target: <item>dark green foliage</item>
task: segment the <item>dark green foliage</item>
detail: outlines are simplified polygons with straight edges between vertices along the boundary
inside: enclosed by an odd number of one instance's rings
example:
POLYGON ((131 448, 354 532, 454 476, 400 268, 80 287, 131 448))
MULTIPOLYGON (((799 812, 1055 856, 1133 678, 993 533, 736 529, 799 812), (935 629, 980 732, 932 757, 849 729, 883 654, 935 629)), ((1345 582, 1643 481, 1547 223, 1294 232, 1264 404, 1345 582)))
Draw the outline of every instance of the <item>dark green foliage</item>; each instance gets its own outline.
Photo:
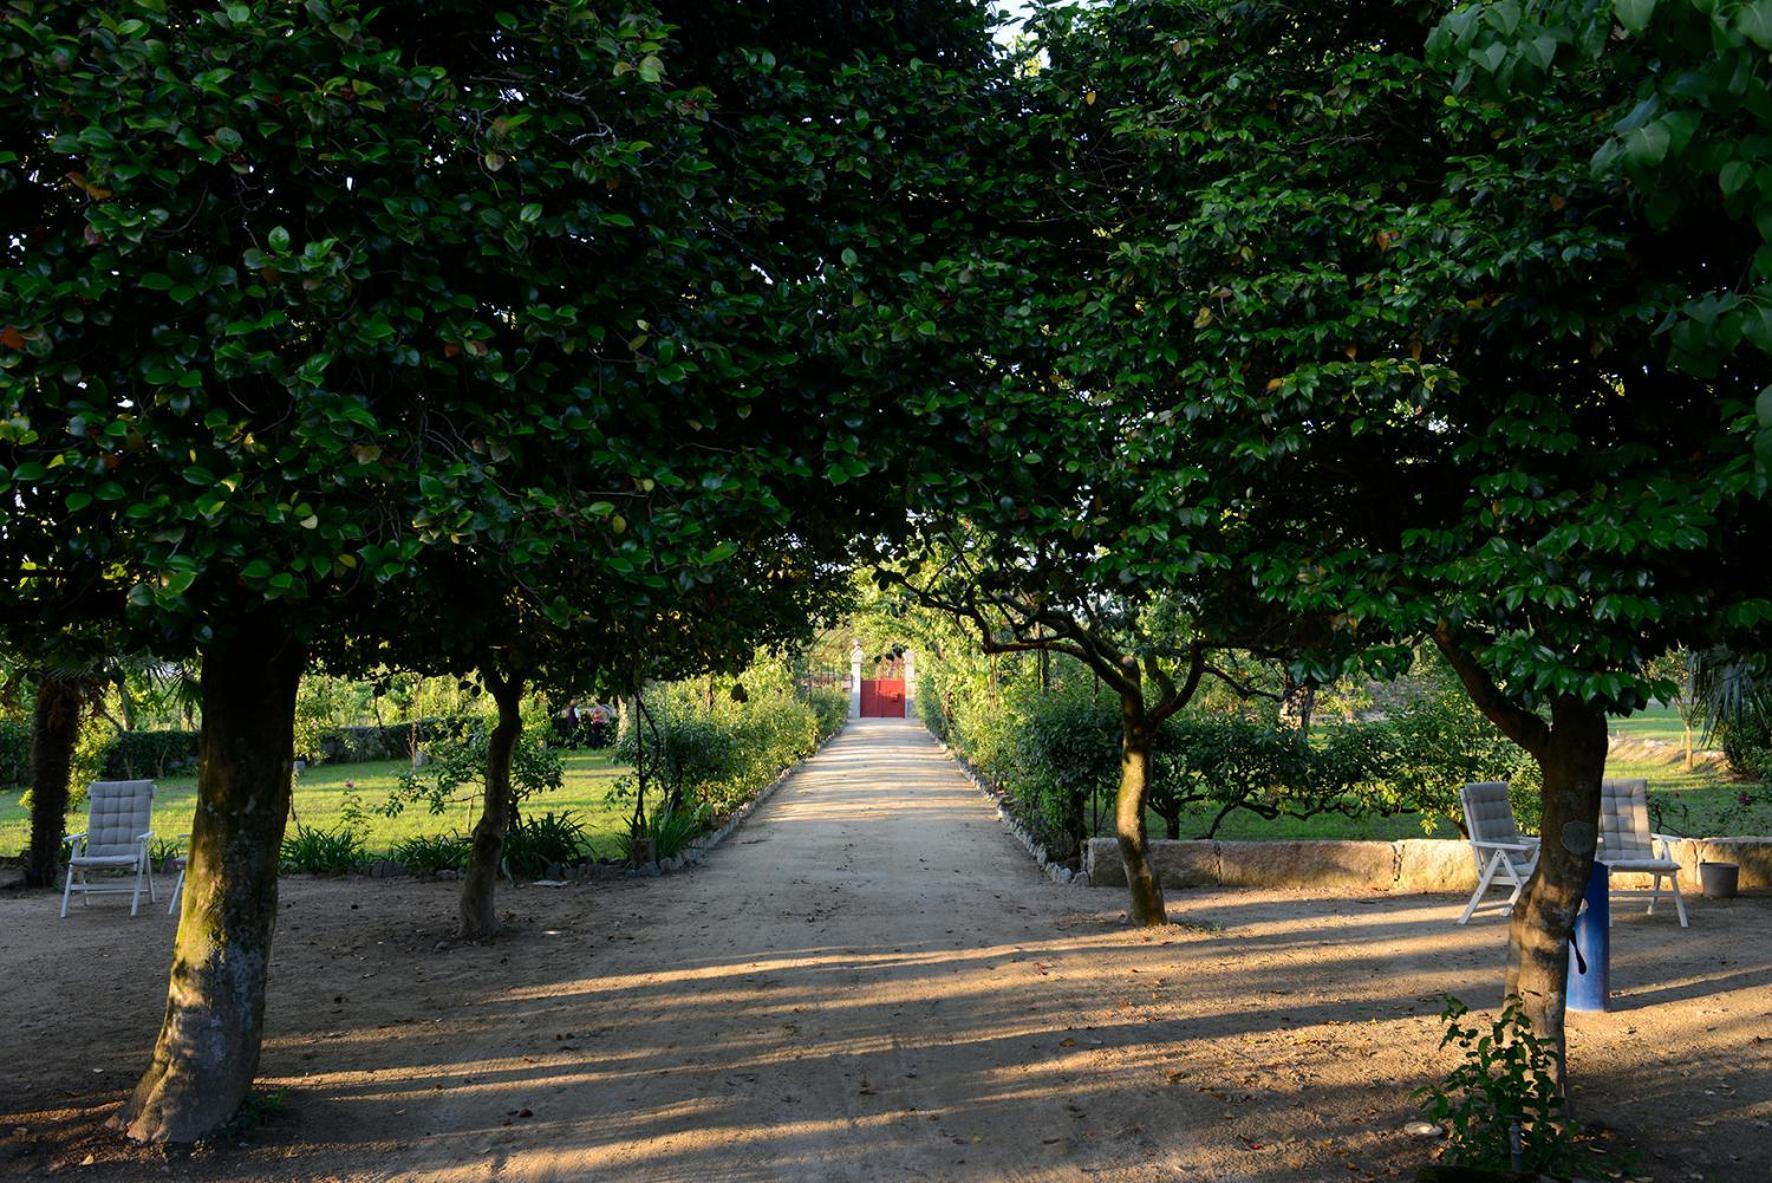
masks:
POLYGON ((10 719, 0 719, 0 788, 28 787, 31 779, 30 758, 30 728, 28 724, 10 719))
POLYGON ((756 726, 748 716, 736 722, 716 719, 697 714, 681 713, 660 722, 642 723, 640 727, 630 727, 617 744, 616 759, 632 765, 648 779, 661 787, 672 803, 726 796, 719 786, 738 777, 737 759, 741 730, 756 726))
MULTIPOLYGON (((486 719, 471 717, 433 725, 426 750, 433 760, 429 765, 402 770, 397 787, 379 807, 384 814, 397 817, 408 804, 422 803, 434 814, 441 814, 452 804, 458 804, 476 794, 484 781, 490 732, 486 719)), ((542 792, 560 787, 564 778, 564 763, 559 751, 548 747, 546 725, 525 729, 513 752, 510 772, 513 800, 517 805, 542 792)))
POLYGON ((468 840, 460 834, 445 835, 422 835, 400 840, 391 850, 390 857, 412 873, 434 873, 440 870, 461 870, 466 860, 468 849, 468 840))
POLYGON ((590 848, 588 832, 572 809, 557 813, 550 811, 534 816, 523 816, 506 831, 501 852, 501 861, 506 873, 513 877, 536 878, 545 876, 551 866, 572 864, 583 858, 590 848))
POLYGON ((1352 724, 1319 727, 1310 737, 1290 728, 1232 718, 1184 715, 1165 728, 1160 740, 1155 808, 1168 819, 1186 805, 1203 804, 1214 810, 1211 820, 1198 837, 1212 837, 1232 812, 1245 811, 1270 820, 1278 817, 1305 818, 1329 812, 1353 816, 1390 811, 1384 796, 1395 764, 1390 735, 1383 727, 1352 724))
POLYGON ((1715 739, 1723 754, 1731 772, 1740 777, 1762 776, 1768 757, 1772 757, 1772 719, 1758 711, 1743 713, 1734 719, 1720 723, 1714 729, 1715 739))
POLYGON ((849 703, 847 694, 839 691, 814 688, 806 698, 814 713, 818 738, 821 742, 839 730, 847 720, 849 703))
POLYGON ((1456 1044, 1466 1058, 1440 1082, 1416 1091, 1428 1119, 1448 1124, 1450 1156, 1456 1164, 1483 1168, 1555 1172, 1571 1170, 1579 1161, 1575 1140, 1580 1128, 1564 1115, 1565 1103, 1557 1081, 1555 1046, 1537 1035, 1517 999, 1510 999, 1487 1031, 1459 1022, 1469 1010, 1460 1000, 1448 997, 1441 1017, 1446 1026, 1440 1047, 1456 1044), (1516 1161, 1511 1142, 1517 1128, 1520 1152, 1516 1161))
POLYGON ((294 833, 284 837, 281 847, 281 864, 285 871, 303 873, 337 873, 350 870, 366 860, 367 854, 359 834, 348 827, 341 827, 336 830, 297 824, 294 833))
POLYGON ((1049 843, 1063 858, 1091 833, 1102 795, 1110 794, 1119 777, 1121 724, 1116 700, 1090 693, 1087 685, 1079 683, 1076 689, 1028 697, 1018 717, 1003 784, 1033 817, 1049 843))
MULTIPOLYGON (((706 683, 700 680, 675 684, 649 692, 637 725, 630 725, 618 741, 616 758, 634 765, 665 806, 679 809, 702 806, 724 813, 749 799, 787 768, 812 753, 847 717, 848 697, 839 693, 815 690, 809 698, 796 694, 779 663, 760 662, 744 675, 745 699, 738 702, 727 687, 715 693, 710 708, 706 683)), ((639 784, 639 776, 618 780, 615 796, 631 797, 639 784)))
POLYGON ((1458 792, 1463 784, 1482 781, 1508 781, 1514 789, 1516 816, 1524 820, 1535 818, 1540 811, 1538 800, 1539 772, 1531 758, 1486 718, 1431 650, 1423 656, 1424 671, 1407 682, 1408 694, 1386 713, 1394 751, 1388 802, 1394 809, 1418 811, 1427 827, 1437 818, 1450 822, 1463 832, 1465 824, 1458 792))
POLYGON ((919 718, 936 739, 945 744, 950 743, 950 722, 937 689, 937 681, 932 675, 924 674, 921 678, 915 700, 919 718))
POLYGON ((470 716, 432 717, 382 725, 360 725, 329 727, 320 730, 314 742, 315 751, 302 755, 312 763, 329 762, 345 763, 411 758, 415 741, 420 747, 463 736, 475 722, 470 716))
POLYGON ((106 779, 157 779, 185 773, 194 768, 197 761, 199 733, 194 731, 165 730, 161 731, 127 731, 116 734, 105 751, 103 762, 103 774, 106 779))

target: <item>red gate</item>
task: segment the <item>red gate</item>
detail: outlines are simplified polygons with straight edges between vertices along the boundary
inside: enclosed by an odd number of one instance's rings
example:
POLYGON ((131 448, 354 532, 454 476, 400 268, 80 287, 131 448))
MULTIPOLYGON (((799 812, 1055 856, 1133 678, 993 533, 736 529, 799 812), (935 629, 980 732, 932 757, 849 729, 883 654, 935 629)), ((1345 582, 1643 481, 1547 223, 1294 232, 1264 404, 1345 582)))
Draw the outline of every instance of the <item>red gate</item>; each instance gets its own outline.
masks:
POLYGON ((877 717, 906 718, 905 681, 901 679, 865 679, 861 680, 860 713, 861 717, 877 717))

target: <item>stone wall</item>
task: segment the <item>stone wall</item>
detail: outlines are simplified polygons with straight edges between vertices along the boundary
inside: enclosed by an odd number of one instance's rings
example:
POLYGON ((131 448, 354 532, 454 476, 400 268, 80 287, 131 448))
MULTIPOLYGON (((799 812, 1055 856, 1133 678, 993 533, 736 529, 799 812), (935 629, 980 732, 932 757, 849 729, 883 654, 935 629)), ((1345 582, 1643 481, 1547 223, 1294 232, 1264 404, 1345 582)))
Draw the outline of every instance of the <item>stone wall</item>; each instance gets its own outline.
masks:
MULTIPOLYGON (((1317 889, 1353 892, 1394 891, 1402 893, 1471 893, 1480 874, 1468 844, 1461 840, 1407 839, 1393 842, 1363 841, 1276 841, 1154 840, 1150 843, 1152 866, 1164 887, 1245 886, 1317 889)), ((1735 862, 1740 868, 1741 891, 1772 891, 1772 837, 1684 839, 1674 842, 1672 853, 1681 866, 1681 888, 1697 894, 1699 861, 1735 862)), ((1127 882, 1114 838, 1096 838, 1089 841, 1084 863, 1091 886, 1124 888, 1127 882)), ((1613 885, 1626 890, 1650 887, 1649 876, 1618 874, 1613 885)))

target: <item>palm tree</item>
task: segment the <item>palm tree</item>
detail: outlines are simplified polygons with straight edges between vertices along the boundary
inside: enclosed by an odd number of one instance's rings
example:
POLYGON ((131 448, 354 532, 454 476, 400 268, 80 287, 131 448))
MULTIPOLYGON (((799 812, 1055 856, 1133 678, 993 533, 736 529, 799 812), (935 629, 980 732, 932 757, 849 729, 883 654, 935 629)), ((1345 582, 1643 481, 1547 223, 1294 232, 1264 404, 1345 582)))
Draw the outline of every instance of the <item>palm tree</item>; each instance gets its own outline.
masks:
POLYGON ((1703 741, 1709 743, 1713 735, 1739 729, 1761 737, 1758 746, 1765 746, 1764 737, 1772 727, 1772 670, 1768 670, 1768 654, 1742 654, 1719 648, 1688 653, 1688 694, 1702 723, 1703 741))

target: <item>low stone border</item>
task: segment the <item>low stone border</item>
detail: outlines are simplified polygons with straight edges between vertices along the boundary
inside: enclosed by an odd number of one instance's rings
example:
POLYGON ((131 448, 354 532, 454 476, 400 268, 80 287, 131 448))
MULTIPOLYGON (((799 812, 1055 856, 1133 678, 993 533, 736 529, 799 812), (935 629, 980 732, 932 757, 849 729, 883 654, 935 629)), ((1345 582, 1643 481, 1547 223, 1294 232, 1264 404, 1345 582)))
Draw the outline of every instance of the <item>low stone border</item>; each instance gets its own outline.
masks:
POLYGON ((1078 887, 1091 886, 1091 877, 1086 864, 1084 869, 1073 872, 1070 867, 1051 858, 1049 852, 1029 827, 1023 824, 1012 809, 1009 795, 993 787, 975 771, 961 754, 943 743, 942 749, 980 793, 995 805, 998 819, 1038 863, 1043 873, 1056 884, 1078 887))
MULTIPOLYGON (((1233 886, 1328 889, 1353 892, 1470 893, 1480 877, 1469 845, 1461 839, 1407 839, 1395 841, 1235 841, 1162 839, 1149 842, 1152 867, 1164 887, 1233 886)), ((1772 891, 1772 837, 1680 839, 1672 844, 1683 890, 1697 891, 1699 861, 1737 863, 1742 891, 1772 891)), ((1115 838, 1093 838, 1087 844, 1083 862, 1089 881, 1096 886, 1126 886, 1126 878, 1115 838)), ((1617 874, 1613 885, 1626 890, 1648 889, 1649 875, 1617 874)))

